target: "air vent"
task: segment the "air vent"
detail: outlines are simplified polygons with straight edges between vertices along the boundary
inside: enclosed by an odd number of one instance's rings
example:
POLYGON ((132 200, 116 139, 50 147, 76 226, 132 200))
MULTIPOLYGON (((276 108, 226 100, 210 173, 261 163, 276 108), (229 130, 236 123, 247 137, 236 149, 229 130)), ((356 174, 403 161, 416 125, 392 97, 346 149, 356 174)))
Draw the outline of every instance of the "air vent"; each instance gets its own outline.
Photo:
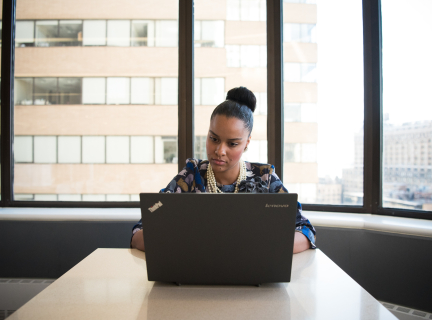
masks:
POLYGON ((414 320, 419 319, 417 320, 424 319, 432 319, 432 314, 423 311, 412 309, 402 306, 396 305, 389 303, 380 301, 380 303, 390 311, 397 317, 397 313, 401 314, 408 315, 408 317, 404 316, 403 315, 404 319, 410 319, 414 320))

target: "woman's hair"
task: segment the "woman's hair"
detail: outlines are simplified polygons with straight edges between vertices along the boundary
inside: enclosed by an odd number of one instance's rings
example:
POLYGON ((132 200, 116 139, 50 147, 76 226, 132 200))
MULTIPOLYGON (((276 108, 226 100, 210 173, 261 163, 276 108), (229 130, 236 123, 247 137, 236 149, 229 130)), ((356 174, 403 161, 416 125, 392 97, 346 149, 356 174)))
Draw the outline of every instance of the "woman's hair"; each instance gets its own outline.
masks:
POLYGON ((248 130, 250 136, 253 126, 253 113, 256 107, 256 98, 252 91, 251 91, 245 87, 237 87, 228 91, 227 95, 226 100, 217 106, 214 110, 211 116, 211 120, 217 115, 223 115, 229 118, 234 117, 243 121, 245 126, 248 130))

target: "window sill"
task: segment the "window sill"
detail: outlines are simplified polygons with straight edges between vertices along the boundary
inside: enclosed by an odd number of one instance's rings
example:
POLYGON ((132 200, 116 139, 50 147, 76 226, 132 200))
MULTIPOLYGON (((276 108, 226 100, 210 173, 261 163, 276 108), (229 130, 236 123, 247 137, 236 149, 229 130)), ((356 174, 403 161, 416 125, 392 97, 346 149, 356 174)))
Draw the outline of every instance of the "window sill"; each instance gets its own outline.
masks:
MULTIPOLYGON (((342 228, 360 229, 401 234, 428 237, 432 237, 432 220, 413 219, 378 215, 366 214, 344 213, 309 211, 304 211, 305 216, 309 219, 314 226, 342 228)), ((0 208, 0 220, 7 220, 18 221, 22 220, 39 221, 130 221, 137 222, 141 217, 140 208, 31 208, 0 208)))

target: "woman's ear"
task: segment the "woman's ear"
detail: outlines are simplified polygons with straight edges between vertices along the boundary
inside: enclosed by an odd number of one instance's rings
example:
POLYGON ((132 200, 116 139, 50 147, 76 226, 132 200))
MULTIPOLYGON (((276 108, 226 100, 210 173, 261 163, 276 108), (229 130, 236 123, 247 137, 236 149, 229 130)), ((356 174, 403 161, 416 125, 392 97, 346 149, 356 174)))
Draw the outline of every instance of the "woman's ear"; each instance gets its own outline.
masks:
POLYGON ((246 143, 245 149, 247 149, 249 144, 251 140, 251 136, 249 136, 246 143))

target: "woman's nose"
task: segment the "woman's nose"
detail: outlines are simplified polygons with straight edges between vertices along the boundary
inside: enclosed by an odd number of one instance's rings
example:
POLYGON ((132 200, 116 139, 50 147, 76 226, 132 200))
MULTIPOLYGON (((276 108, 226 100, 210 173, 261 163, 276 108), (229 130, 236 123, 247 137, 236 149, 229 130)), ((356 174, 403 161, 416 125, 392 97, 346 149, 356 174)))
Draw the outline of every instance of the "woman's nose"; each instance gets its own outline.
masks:
POLYGON ((225 146, 224 148, 223 144, 221 144, 216 148, 215 152, 218 157, 220 157, 226 154, 225 150, 225 146))

